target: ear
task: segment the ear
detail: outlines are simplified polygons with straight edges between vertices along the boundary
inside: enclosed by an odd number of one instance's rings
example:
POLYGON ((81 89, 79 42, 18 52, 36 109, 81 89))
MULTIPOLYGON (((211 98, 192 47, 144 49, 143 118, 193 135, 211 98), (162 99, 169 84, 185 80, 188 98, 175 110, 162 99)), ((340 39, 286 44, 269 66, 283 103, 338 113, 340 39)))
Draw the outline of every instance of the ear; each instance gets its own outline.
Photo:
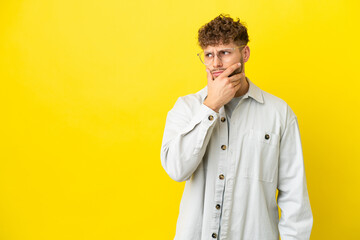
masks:
POLYGON ((250 49, 248 45, 246 45, 243 50, 244 58, 244 63, 248 61, 250 56, 250 49))

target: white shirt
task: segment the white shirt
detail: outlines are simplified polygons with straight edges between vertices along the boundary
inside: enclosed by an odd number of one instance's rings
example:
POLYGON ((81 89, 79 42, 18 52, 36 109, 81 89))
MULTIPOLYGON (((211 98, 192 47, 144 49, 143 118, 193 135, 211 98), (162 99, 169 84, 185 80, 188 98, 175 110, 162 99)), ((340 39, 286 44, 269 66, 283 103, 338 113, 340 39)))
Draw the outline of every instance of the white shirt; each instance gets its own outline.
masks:
POLYGON ((197 93, 179 97, 174 106, 168 113, 161 148, 161 164, 171 178, 179 182, 186 181, 177 222, 175 240, 278 240, 280 232, 281 240, 302 240, 309 239, 313 222, 306 182, 302 149, 297 117, 285 101, 260 89, 246 77, 249 84, 249 90, 239 102, 233 112, 229 124, 231 131, 228 131, 227 118, 224 106, 217 113, 202 103, 207 95, 207 86, 197 93), (281 218, 279 222, 278 205, 281 210, 281 218), (279 192, 276 200, 276 193, 277 188, 279 192))

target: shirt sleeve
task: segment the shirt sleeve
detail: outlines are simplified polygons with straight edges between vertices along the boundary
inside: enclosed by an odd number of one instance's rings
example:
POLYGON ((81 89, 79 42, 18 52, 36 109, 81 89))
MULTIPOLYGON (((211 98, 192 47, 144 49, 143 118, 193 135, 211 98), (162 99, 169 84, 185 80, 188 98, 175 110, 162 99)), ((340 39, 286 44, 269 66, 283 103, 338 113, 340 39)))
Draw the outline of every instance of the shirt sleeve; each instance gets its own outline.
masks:
POLYGON ((294 113, 289 109, 292 114, 288 119, 287 123, 281 138, 280 147, 279 169, 278 194, 277 202, 279 207, 281 210, 281 216, 278 227, 280 235, 282 240, 309 240, 313 223, 313 219, 307 188, 302 150, 299 128, 297 119, 294 113))
POLYGON ((219 114, 202 103, 194 115, 188 105, 185 102, 182 96, 176 102, 173 108, 169 111, 167 115, 161 150, 161 164, 169 176, 176 181, 181 182, 189 179, 200 163, 203 157, 212 132, 219 114))

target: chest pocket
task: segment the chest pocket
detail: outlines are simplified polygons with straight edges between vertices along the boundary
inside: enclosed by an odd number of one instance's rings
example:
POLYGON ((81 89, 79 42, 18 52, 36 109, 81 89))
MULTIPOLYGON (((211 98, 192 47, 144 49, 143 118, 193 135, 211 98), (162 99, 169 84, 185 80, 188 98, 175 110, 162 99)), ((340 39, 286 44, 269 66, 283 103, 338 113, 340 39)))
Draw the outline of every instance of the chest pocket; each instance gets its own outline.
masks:
POLYGON ((260 130, 250 129, 244 137, 243 141, 240 166, 240 172, 243 177, 263 181, 269 182, 273 182, 275 175, 277 172, 279 152, 279 146, 280 136, 273 132, 266 131, 260 130))

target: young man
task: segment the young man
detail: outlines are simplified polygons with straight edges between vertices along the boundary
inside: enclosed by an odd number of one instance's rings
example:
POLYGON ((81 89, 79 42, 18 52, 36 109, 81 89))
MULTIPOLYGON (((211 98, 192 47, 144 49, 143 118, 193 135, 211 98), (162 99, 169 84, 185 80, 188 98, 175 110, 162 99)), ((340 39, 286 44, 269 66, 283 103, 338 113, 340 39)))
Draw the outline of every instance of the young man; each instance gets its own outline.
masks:
POLYGON ((313 221, 307 189, 301 143, 297 117, 285 101, 260 89, 245 74, 245 63, 249 60, 250 52, 248 44, 249 40, 246 27, 228 16, 222 14, 199 29, 198 36, 199 45, 204 50, 198 54, 207 71, 207 86, 197 93, 179 97, 172 109, 168 112, 161 149, 161 164, 170 177, 179 182, 186 181, 178 219, 175 240, 206 240, 210 239, 233 240, 272 240, 279 239, 279 232, 282 240, 302 240, 309 239, 313 221), (281 220, 278 215, 278 205, 281 210, 281 220), (275 198, 277 189, 279 198, 275 198))

